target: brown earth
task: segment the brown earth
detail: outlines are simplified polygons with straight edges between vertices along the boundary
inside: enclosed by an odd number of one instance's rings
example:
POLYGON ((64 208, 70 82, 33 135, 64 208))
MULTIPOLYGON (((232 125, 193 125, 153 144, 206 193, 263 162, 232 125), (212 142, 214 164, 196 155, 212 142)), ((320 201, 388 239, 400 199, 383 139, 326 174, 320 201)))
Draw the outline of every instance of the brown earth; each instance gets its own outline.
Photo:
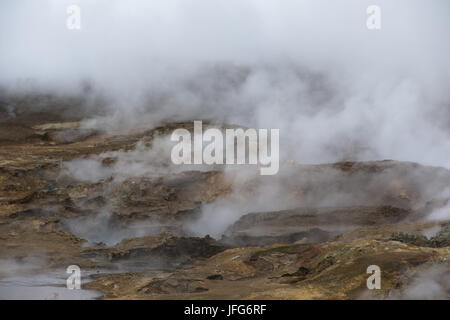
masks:
MULTIPOLYGON (((434 197, 450 184, 450 172, 442 168, 426 167, 418 164, 392 161, 351 162, 317 165, 305 165, 283 161, 279 175, 268 180, 258 175, 249 175, 246 179, 220 170, 196 170, 136 176, 120 180, 108 177, 95 181, 82 181, 68 174, 65 164, 74 159, 88 159, 99 162, 99 168, 114 168, 117 157, 103 156, 108 152, 133 150, 139 141, 151 142, 155 136, 164 135, 181 126, 192 129, 191 123, 173 123, 154 128, 138 128, 132 131, 84 129, 80 122, 49 118, 41 116, 0 123, 0 261, 13 261, 18 264, 39 261, 33 267, 39 272, 64 268, 72 264, 98 272, 85 287, 103 291, 104 298, 121 299, 326 299, 389 298, 406 288, 424 270, 440 266, 449 271, 450 251, 446 221, 428 221, 423 218, 433 210, 447 204, 448 200, 434 197), (258 212, 242 212, 218 239, 192 234, 184 228, 185 223, 200 218, 204 205, 227 197, 237 191, 250 199, 260 192, 260 186, 271 183, 279 185, 278 191, 287 197, 291 208, 258 212), (382 271, 382 290, 369 291, 366 287, 368 265, 378 265, 382 271), (423 233, 432 228, 442 229, 433 238, 424 238, 423 233), (340 194, 335 200, 322 203, 318 200, 334 194, 340 194)), ((14 270, 0 270, 1 276, 14 270)), ((449 287, 443 289, 450 296, 449 287)))

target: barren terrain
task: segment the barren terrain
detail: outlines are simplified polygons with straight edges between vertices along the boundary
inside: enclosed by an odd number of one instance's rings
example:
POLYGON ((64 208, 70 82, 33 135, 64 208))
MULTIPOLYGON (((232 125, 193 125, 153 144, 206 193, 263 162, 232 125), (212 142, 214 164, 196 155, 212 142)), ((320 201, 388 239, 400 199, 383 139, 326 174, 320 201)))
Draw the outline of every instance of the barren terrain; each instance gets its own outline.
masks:
POLYGON ((344 162, 316 165, 301 164, 291 161, 281 163, 279 176, 263 177, 249 169, 246 174, 234 169, 195 167, 177 168, 155 156, 156 143, 177 127, 191 128, 192 123, 170 123, 131 130, 94 130, 84 128, 76 117, 61 118, 48 114, 8 116, 5 110, 0 125, 0 298, 13 298, 14 289, 38 288, 32 298, 57 298, 60 293, 42 288, 63 286, 67 265, 79 265, 83 272, 83 290, 88 298, 119 299, 355 299, 450 298, 450 221, 430 218, 434 211, 448 208, 449 199, 439 195, 450 183, 450 172, 446 169, 399 161, 344 162), (366 268, 377 264, 382 272, 382 290, 368 290, 366 268), (52 278, 52 274, 60 275, 54 280, 38 280, 40 275, 52 278), (136 151, 148 155, 141 161, 136 151), (266 186, 278 186, 267 193, 266 186))

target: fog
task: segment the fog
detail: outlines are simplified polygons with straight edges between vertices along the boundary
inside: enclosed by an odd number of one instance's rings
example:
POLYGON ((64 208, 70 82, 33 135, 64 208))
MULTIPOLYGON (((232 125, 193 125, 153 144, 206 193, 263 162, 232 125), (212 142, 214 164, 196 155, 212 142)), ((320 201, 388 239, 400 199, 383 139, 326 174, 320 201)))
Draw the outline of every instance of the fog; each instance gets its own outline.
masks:
POLYGON ((368 30, 366 26, 366 9, 373 1, 346 0, 338 1, 261 1, 206 1, 202 0, 136 1, 45 1, 5 0, 0 6, 0 85, 8 92, 49 92, 78 96, 87 82, 93 89, 93 95, 100 95, 107 100, 108 112, 99 119, 86 114, 86 124, 91 127, 128 126, 143 122, 150 126, 162 121, 211 119, 254 127, 280 129, 281 157, 309 163, 321 163, 346 159, 359 160, 390 159, 414 161, 426 164, 450 167, 449 110, 450 97, 447 88, 450 72, 448 39, 450 4, 445 0, 429 2, 416 0, 376 1, 381 10, 381 30, 368 30), (76 3, 81 9, 81 30, 69 30, 66 26, 67 6, 76 3))
MULTIPOLYGON (((75 300, 94 299, 100 297, 101 293, 91 290, 67 290, 66 285, 67 274, 65 268, 61 268, 53 270, 44 269, 47 263, 46 258, 26 257, 20 260, 6 259, 0 259, 0 299, 5 300, 75 300)), ((83 272, 83 277, 88 276, 89 272, 83 272)))
POLYGON ((438 265, 430 268, 417 274, 412 280, 410 284, 400 292, 395 292, 391 295, 391 299, 423 300, 445 300, 450 298, 450 284, 448 275, 449 270, 447 265, 438 265))
MULTIPOLYGON (((86 133, 121 129, 152 128, 166 122, 204 120, 223 127, 229 124, 249 128, 280 129, 280 173, 272 177, 260 177, 254 167, 220 168, 233 187, 231 191, 214 201, 201 204, 199 216, 185 222, 182 231, 188 235, 221 237, 227 228, 247 213, 305 207, 383 205, 403 206, 401 201, 390 196, 411 196, 406 207, 425 213, 424 218, 432 220, 450 220, 450 183, 448 171, 413 166, 412 162, 450 169, 450 36, 450 2, 446 0, 220 0, 95 0, 1 0, 0 5, 0 114, 13 119, 25 111, 45 111, 80 116, 86 133), (375 175, 362 172, 349 176, 337 168, 308 168, 302 164, 320 164, 346 160, 364 161, 385 159, 407 161, 403 169, 387 161, 385 170, 375 175), (366 7, 374 4, 381 8, 381 30, 368 30, 366 7), (81 10, 81 30, 67 29, 68 5, 78 5, 81 10), (47 95, 61 98, 54 103, 38 100, 20 104, 13 102, 29 95, 47 95), (432 201, 439 204, 428 212, 424 208, 432 201), (61 104, 65 97, 78 103, 61 104)), ((116 187, 128 179, 145 176, 160 176, 190 170, 209 170, 213 167, 177 167, 170 162, 171 145, 168 136, 160 136, 150 142, 143 137, 133 150, 110 151, 61 163, 61 172, 77 183, 105 182, 105 205, 93 214, 63 220, 64 229, 92 243, 102 241, 109 247, 126 238, 161 232, 163 226, 151 220, 121 225, 112 218, 111 202, 115 200, 107 186, 116 187)), ((61 274, 42 274, 34 279, 31 275, 44 268, 47 261, 31 260, 0 260, 0 298, 65 298, 61 274)), ((448 298, 448 283, 440 281, 449 275, 445 265, 419 273, 405 290, 392 298, 448 298)), ((99 295, 95 292, 86 292, 72 298, 93 298, 99 295)), ((427 235, 435 234, 438 229, 429 229, 427 235)), ((61 134, 74 135, 78 129, 61 134)))
MULTIPOLYGON (((450 79, 449 2, 444 0, 429 2, 422 0, 375 1, 381 10, 381 30, 368 30, 366 9, 373 1, 347 0, 264 1, 173 0, 163 1, 55 1, 5 0, 0 4, 0 86, 6 94, 51 93, 56 95, 102 97, 107 113, 96 114, 97 109, 104 109, 92 99, 85 111, 83 126, 87 128, 134 128, 138 123, 151 127, 164 121, 199 120, 203 119, 249 127, 280 129, 280 161, 294 160, 301 163, 324 163, 345 160, 373 160, 392 159, 450 168, 450 96, 448 85, 450 79), (67 29, 67 7, 74 4, 81 8, 81 30, 67 29)), ((65 165, 76 179, 95 181, 112 177, 117 181, 144 174, 161 174, 177 171, 167 163, 170 147, 157 139, 155 148, 147 148, 141 142, 134 151, 104 154, 100 157, 117 157, 119 162, 105 169, 96 159, 77 159, 65 165)), ((335 193, 307 204, 314 205, 342 204, 349 201, 349 196, 339 197, 335 193)), ((267 194, 282 195, 285 181, 281 178, 271 192, 260 192, 259 197, 268 199, 267 194)), ((432 218, 448 218, 448 207, 433 213, 432 218)), ((258 210, 270 203, 291 203, 285 199, 277 201, 270 200, 251 209, 258 210)), ((447 198, 447 192, 439 187, 431 197, 447 198)), ((15 115, 14 107, 7 103, 7 114, 15 115)), ((233 199, 219 207, 228 209, 233 199)), ((40 104, 29 108, 46 108, 40 104)))

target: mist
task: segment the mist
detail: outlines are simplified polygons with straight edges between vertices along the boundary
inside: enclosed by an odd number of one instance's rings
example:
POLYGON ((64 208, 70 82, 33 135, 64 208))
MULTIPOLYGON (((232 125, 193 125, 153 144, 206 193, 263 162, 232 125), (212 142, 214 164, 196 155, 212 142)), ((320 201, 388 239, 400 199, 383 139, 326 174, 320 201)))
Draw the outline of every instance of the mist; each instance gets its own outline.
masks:
MULTIPOLYGON (((221 124, 236 124, 248 127, 280 129, 280 160, 314 164, 348 160, 357 161, 392 159, 450 168, 450 95, 448 91, 450 42, 448 38, 450 5, 446 0, 429 2, 421 0, 376 1, 381 10, 381 30, 368 30, 366 25, 368 1, 346 0, 338 1, 316 0, 275 2, 237 1, 171 0, 162 2, 132 1, 8 1, 2 1, 0 13, 0 46, 0 85, 6 95, 41 93, 82 97, 88 101, 82 110, 83 128, 109 130, 119 128, 132 129, 139 124, 150 128, 163 122, 206 120, 221 124), (81 30, 70 30, 66 27, 67 7, 73 3, 81 8, 81 30), (101 109, 97 102, 96 97, 102 97, 101 109)), ((112 178, 116 182, 142 175, 157 175, 189 170, 169 165, 170 144, 161 138, 150 148, 141 141, 135 150, 112 152, 85 159, 76 159, 65 164, 65 169, 76 179, 92 182, 112 178), (99 160, 110 157, 118 160, 106 168, 99 160)), ((218 228, 215 223, 208 229, 201 222, 202 233, 218 234, 228 224, 249 210, 274 209, 286 209, 300 204, 283 196, 288 173, 272 183, 271 190, 259 190, 250 205, 241 196, 239 186, 228 198, 204 207, 203 212, 220 211, 225 218, 218 228)), ((300 205, 326 205, 361 204, 368 200, 365 195, 355 203, 352 194, 334 191, 330 195, 317 194, 300 205)), ((421 190, 429 197, 449 198, 447 192, 439 185, 429 191, 421 190)), ((444 207, 431 214, 432 218, 448 218, 448 208, 444 207)), ((14 105, 6 104, 8 116, 15 115, 14 105)), ((365 181, 352 181, 359 188, 365 181)), ((339 174, 331 172, 332 177, 340 178, 339 174)), ((26 106, 41 109, 47 106, 26 106)))
MULTIPOLYGON (((5 145, 25 142, 47 148, 52 155, 25 153, 17 164, 9 158, 1 162, 12 166, 14 173, 0 181, 8 202, 23 201, 7 219, 48 219, 61 215, 45 232, 63 231, 83 240, 82 249, 105 250, 119 246, 122 241, 166 232, 176 237, 202 237, 209 235, 219 242, 225 239, 230 228, 246 215, 302 208, 345 210, 352 207, 391 206, 408 212, 408 223, 450 220, 450 36, 450 2, 446 0, 226 0, 170 0, 156 1, 134 0, 1 0, 0 6, 0 129, 8 133, 5 145), (154 135, 151 129, 177 123, 181 126, 201 119, 207 127, 229 128, 280 129, 280 169, 277 175, 260 177, 257 166, 177 166, 169 160, 173 144, 167 131, 154 135), (18 200, 24 179, 17 173, 30 154, 44 183, 30 195, 18 200), (366 24, 370 4, 381 8, 381 30, 369 30, 366 24), (81 10, 81 29, 68 29, 69 5, 77 5, 81 10), (40 125, 20 122, 23 114, 36 113, 40 125), (357 161, 354 168, 334 164, 343 161, 357 161), (128 135, 134 135, 127 146, 116 141, 128 135), (121 150, 105 142, 113 136, 121 150), (44 207, 40 217, 33 209, 44 207)), ((63 293, 65 270, 46 270, 52 259, 25 257, 0 260, 0 298, 70 298, 63 293)), ((449 295, 448 265, 418 271, 402 291, 393 292, 393 299, 444 299, 449 295)), ((442 228, 437 224, 422 232, 430 241, 442 228)), ((357 226, 346 220, 335 229, 343 232, 357 226)), ((97 298, 98 292, 87 291, 71 298, 97 298)), ((131 272, 125 264, 117 270, 131 272)))
POLYGON ((0 13, 0 71, 0 86, 8 93, 51 92, 75 96, 83 94, 83 84, 88 83, 94 95, 102 96, 107 102, 107 112, 100 117, 86 113, 86 125, 92 127, 132 127, 139 122, 150 126, 163 121, 206 119, 255 127, 280 129, 281 157, 308 163, 321 163, 343 160, 396 159, 450 167, 449 110, 450 97, 447 88, 450 72, 448 57, 450 52, 448 39, 450 4, 445 0, 429 3, 425 1, 377 1, 382 17, 381 31, 370 31, 366 27, 368 1, 286 1, 282 5, 275 1, 267 1, 263 4, 256 1, 187 1, 171 0, 162 2, 130 1, 8 1, 2 1, 0 13), (70 30, 66 28, 67 8, 71 3, 81 7, 81 30, 70 30))
POLYGON ((400 292, 393 293, 390 298, 394 299, 417 300, 445 300, 449 298, 450 288, 448 273, 448 266, 438 264, 438 265, 427 269, 419 273, 414 277, 409 285, 400 292))

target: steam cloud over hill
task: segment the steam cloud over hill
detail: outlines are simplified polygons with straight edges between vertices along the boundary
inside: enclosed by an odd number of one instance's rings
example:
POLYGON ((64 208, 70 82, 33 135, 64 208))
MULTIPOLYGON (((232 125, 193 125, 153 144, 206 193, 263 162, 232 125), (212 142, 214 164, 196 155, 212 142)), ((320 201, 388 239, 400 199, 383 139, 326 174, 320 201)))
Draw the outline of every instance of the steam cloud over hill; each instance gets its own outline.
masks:
POLYGON ((368 1, 285 1, 282 6, 276 1, 201 1, 74 1, 81 8, 81 30, 66 29, 67 8, 73 1, 6 1, 2 2, 0 25, 1 30, 0 83, 7 93, 46 92, 75 96, 83 95, 91 106, 83 117, 87 119, 100 108, 91 100, 100 95, 106 100, 106 112, 93 125, 132 126, 137 122, 158 123, 162 120, 208 119, 256 127, 280 128, 284 157, 304 162, 327 162, 341 160, 398 159, 449 167, 450 142, 449 135, 449 95, 447 87, 450 73, 448 36, 450 4, 444 0, 430 4, 426 1, 378 1, 382 14, 382 29, 370 32, 366 27, 368 1))
POLYGON ((88 290, 77 297, 94 298, 101 290, 103 298, 172 299, 255 299, 450 298, 449 276, 450 214, 450 2, 446 0, 157 0, 0 0, 0 266, 0 298, 69 295, 62 286, 66 266, 75 265, 82 268, 88 290), (258 165, 181 164, 171 161, 174 130, 180 129, 195 142, 196 123, 200 132, 215 128, 219 134, 227 129, 279 129, 279 157, 274 175, 260 175, 258 165), (367 291, 365 278, 368 265, 380 266, 383 275, 381 291, 367 291), (380 7, 381 29, 371 30, 366 25, 368 5, 380 7), (80 30, 67 28, 68 6, 80 7, 80 30), (24 295, 24 286, 35 288, 24 295))

